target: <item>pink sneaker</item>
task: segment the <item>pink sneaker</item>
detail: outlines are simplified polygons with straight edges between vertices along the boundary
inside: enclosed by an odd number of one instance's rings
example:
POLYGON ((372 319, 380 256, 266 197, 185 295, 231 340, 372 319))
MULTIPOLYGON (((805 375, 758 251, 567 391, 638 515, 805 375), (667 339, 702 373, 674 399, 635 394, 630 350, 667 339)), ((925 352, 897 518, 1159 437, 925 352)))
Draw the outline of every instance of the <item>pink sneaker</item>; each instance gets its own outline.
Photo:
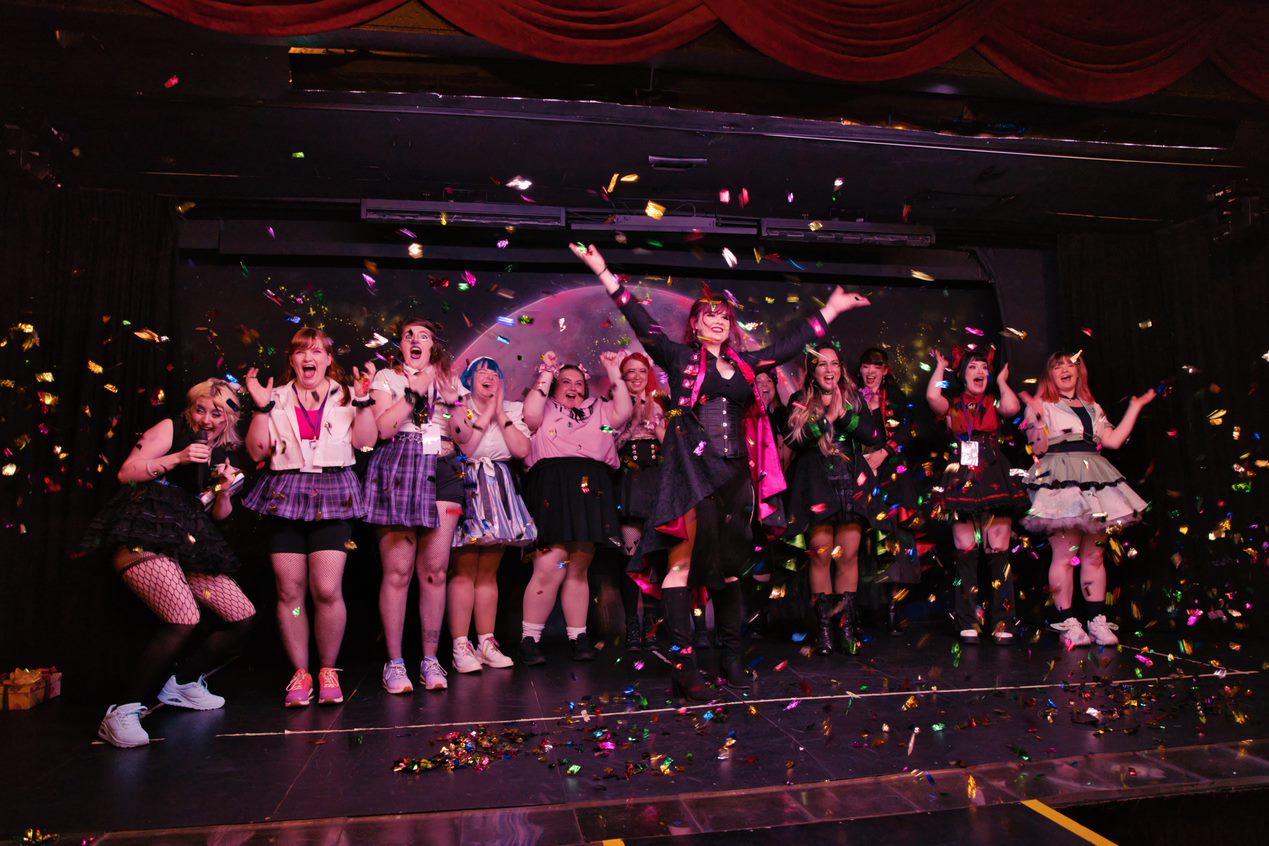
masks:
POLYGON ((287 686, 284 702, 284 707, 291 708, 310 706, 312 698, 313 678, 307 670, 297 669, 287 686))
POLYGON ((319 690, 318 705, 341 704, 344 700, 337 673, 341 671, 337 668, 324 667, 319 670, 319 690))

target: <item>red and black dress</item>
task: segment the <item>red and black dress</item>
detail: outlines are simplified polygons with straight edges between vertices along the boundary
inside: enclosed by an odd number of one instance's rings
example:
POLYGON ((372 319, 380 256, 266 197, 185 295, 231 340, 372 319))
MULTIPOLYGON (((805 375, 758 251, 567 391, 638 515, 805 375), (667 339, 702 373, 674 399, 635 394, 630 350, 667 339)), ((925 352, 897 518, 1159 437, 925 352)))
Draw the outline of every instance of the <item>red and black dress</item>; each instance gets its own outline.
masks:
POLYGON ((1000 421, 994 401, 988 398, 977 402, 969 401, 963 396, 952 401, 944 420, 953 438, 949 459, 940 487, 934 490, 934 516, 947 521, 967 520, 981 514, 1016 516, 1025 512, 1031 503, 1022 484, 1011 474, 1011 468, 1000 447, 999 440, 1000 421))

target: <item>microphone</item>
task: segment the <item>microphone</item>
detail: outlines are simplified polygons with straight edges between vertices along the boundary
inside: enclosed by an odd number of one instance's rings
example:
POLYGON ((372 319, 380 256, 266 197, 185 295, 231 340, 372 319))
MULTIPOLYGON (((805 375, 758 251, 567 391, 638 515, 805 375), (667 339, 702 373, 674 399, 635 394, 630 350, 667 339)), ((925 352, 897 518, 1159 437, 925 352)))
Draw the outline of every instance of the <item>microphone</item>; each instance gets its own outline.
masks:
MULTIPOLYGON (((196 469, 196 487, 200 492, 206 489, 209 480, 210 466, 210 456, 208 461, 199 463, 196 469)), ((208 434, 206 430, 201 429, 196 433, 195 442, 207 444, 208 440, 208 434)))

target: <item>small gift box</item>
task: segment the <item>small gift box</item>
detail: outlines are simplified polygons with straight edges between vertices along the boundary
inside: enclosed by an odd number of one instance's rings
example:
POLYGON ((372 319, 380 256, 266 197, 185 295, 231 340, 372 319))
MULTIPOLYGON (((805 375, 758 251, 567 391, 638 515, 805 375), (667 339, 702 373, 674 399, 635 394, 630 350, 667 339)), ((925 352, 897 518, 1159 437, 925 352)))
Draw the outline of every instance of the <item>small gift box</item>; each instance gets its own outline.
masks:
POLYGON ((61 673, 54 667, 33 669, 16 669, 11 673, 0 675, 0 710, 23 710, 32 708, 61 694, 61 673))

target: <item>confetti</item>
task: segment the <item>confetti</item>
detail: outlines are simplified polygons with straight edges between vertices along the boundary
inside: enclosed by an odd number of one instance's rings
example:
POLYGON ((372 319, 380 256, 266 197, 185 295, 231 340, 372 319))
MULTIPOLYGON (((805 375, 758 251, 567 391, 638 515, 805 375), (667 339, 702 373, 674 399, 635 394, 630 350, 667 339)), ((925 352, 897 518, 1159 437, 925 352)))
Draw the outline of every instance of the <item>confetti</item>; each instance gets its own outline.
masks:
POLYGON ((922 281, 931 282, 937 281, 933 275, 911 268, 909 272, 911 277, 922 281))
POLYGON ((520 176, 516 176, 507 181, 506 185, 509 187, 519 191, 526 191, 534 184, 529 180, 520 176))
POLYGON ((645 214, 649 217, 658 220, 662 219, 666 210, 665 206, 656 202, 649 200, 645 208, 645 214))

